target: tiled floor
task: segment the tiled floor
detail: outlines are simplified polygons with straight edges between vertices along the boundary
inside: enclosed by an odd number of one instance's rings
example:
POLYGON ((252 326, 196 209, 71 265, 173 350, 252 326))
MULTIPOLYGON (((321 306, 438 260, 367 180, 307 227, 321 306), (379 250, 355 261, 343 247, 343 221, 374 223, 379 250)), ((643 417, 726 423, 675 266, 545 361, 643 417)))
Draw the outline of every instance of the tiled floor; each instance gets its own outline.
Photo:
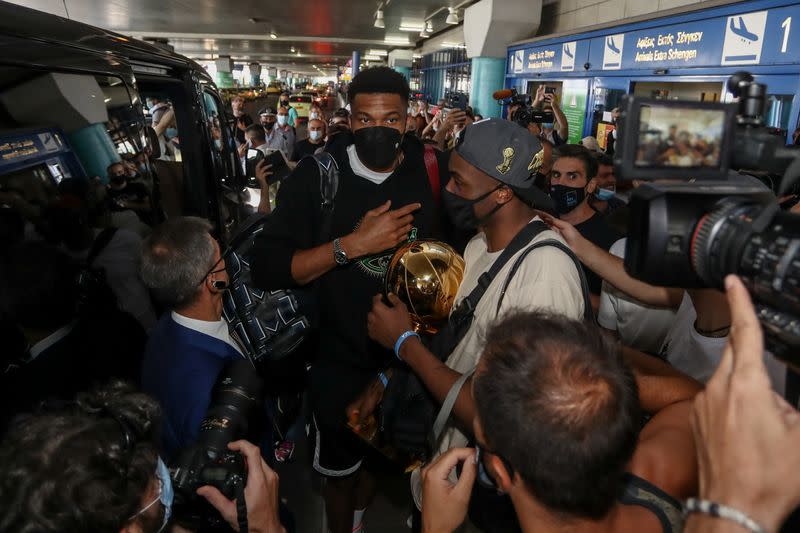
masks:
MULTIPOLYGON (((307 461, 310 456, 307 441, 297 441, 293 462, 280 466, 278 472, 280 478, 281 496, 294 515, 297 533, 326 533, 323 500, 321 494, 321 479, 307 461)), ((378 483, 379 489, 375 499, 365 516, 365 533, 410 533, 406 524, 411 508, 411 503, 407 476, 388 474, 381 474, 378 483)))

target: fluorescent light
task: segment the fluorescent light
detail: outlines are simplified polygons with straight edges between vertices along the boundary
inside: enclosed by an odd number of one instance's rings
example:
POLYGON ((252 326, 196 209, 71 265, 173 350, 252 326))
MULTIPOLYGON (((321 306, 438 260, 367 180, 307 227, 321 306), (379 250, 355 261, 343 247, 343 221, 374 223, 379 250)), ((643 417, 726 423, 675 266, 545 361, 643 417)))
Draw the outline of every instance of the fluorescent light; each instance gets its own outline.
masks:
POLYGON ((376 18, 374 24, 375 28, 385 28, 384 18, 384 14, 382 9, 378 9, 376 13, 376 18))
POLYGON ((423 57, 423 55, 421 54, 413 54, 412 58, 415 59, 419 59, 423 57))
POLYGON ((380 56, 368 54, 363 56, 363 59, 369 61, 380 61, 381 59, 381 57, 380 56))
POLYGON ((425 28, 423 24, 423 26, 417 25, 413 25, 401 24, 399 28, 397 28, 401 31, 410 32, 420 32, 424 30, 425 28))
POLYGON ((426 23, 426 26, 425 31, 428 33, 432 33, 433 31, 433 26, 432 21, 428 20, 426 23))
POLYGON ((271 32, 269 35, 272 40, 273 38, 273 40, 278 38, 276 34, 277 33, 271 32))
POLYGON ((411 44, 408 39, 409 38, 395 37, 387 37, 383 40, 385 44, 405 45, 409 45, 411 44))
POLYGON ((456 8, 447 8, 449 9, 449 13, 445 21, 447 24, 454 25, 459 24, 459 19, 456 8))
POLYGON ((463 44, 455 43, 446 42, 442 43, 442 46, 446 48, 465 48, 467 47, 463 44))
POLYGON ((104 103, 107 103, 111 101, 111 98, 105 98, 104 101, 104 103))
POLYGON ((291 53, 295 53, 296 51, 295 47, 291 47, 290 49, 291 53))

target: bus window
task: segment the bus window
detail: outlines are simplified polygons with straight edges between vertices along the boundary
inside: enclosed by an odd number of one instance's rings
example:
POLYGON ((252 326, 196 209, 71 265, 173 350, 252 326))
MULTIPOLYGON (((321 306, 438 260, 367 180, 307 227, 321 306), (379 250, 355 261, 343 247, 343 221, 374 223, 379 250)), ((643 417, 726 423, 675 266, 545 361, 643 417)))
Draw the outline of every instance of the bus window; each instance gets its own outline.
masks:
POLYGON ((95 224, 128 228, 143 235, 148 232, 155 212, 152 191, 153 182, 146 163, 141 165, 145 142, 142 128, 130 94, 123 80, 115 77, 40 70, 24 67, 0 67, 0 152, 0 188, 6 199, 5 203, 17 208, 27 221, 39 228, 43 227, 46 210, 61 200, 65 194, 77 195, 93 214, 95 224), (36 95, 48 95, 37 99, 36 95))
POLYGON ((222 193, 222 218, 227 232, 235 231, 237 224, 247 216, 243 187, 238 178, 236 167, 239 163, 232 134, 222 106, 218 97, 208 89, 203 90, 203 100, 208 136, 208 143, 214 167, 214 172, 217 177, 222 193))

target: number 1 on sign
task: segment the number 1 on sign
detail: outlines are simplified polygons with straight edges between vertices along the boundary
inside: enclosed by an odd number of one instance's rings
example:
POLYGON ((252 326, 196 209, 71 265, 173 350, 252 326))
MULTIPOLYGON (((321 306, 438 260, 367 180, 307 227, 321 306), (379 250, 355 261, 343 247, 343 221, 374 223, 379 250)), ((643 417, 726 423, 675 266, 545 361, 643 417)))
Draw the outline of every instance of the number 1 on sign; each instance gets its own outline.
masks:
POLYGON ((783 40, 781 49, 781 53, 786 53, 787 51, 789 35, 791 27, 792 17, 790 16, 785 19, 781 25, 784 30, 783 40))

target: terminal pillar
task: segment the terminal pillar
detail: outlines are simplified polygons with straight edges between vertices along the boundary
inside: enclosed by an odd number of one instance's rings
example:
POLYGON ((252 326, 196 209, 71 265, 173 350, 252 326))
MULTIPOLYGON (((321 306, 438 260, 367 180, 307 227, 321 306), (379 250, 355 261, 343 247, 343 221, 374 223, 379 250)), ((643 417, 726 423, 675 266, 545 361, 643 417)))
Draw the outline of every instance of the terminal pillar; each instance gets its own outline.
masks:
POLYGON ((353 51, 352 56, 352 76, 353 78, 359 73, 360 69, 361 56, 359 51, 353 51))
POLYGON ((410 50, 392 50, 388 56, 388 65, 396 71, 404 76, 406 80, 410 80, 411 74, 411 69, 413 58, 413 52, 410 50))
POLYGON ((501 118, 502 107, 492 97, 494 92, 504 87, 506 62, 505 58, 481 57, 476 57, 471 59, 471 104, 476 114, 480 114, 485 118, 492 117, 501 118))
POLYGON ((501 108, 492 97, 492 92, 505 88, 505 79, 507 48, 509 44, 533 35, 538 30, 541 20, 542 0, 481 0, 465 9, 464 24, 464 34, 468 57, 472 59, 471 86, 471 103, 476 113, 486 117, 501 117, 501 108))

